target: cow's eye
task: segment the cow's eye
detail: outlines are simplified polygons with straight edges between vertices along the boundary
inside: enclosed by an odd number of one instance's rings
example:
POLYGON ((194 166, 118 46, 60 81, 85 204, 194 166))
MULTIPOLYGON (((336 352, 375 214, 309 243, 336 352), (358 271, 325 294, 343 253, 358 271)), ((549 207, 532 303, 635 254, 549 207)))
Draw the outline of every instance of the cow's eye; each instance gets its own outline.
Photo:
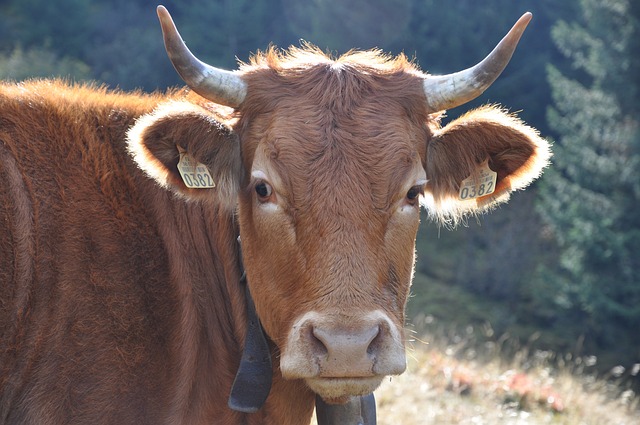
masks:
POLYGON ((261 181, 255 184, 255 190, 259 200, 262 202, 267 202, 271 196, 272 194, 272 187, 267 183, 263 181, 261 181))
POLYGON ((424 190, 424 186, 422 185, 418 185, 411 187, 407 193, 406 198, 408 203, 412 205, 418 204, 417 203, 418 199, 421 194, 422 194, 424 190))

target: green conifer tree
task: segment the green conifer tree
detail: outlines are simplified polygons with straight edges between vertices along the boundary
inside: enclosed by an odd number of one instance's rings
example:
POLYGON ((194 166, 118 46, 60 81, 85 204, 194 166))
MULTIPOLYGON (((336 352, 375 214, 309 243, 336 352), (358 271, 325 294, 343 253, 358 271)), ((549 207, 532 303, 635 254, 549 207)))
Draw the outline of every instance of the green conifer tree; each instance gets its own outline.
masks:
POLYGON ((633 10, 630 0, 580 0, 582 15, 574 22, 559 21, 553 29, 552 35, 560 51, 571 60, 573 71, 562 71, 549 65, 548 72, 554 103, 548 112, 549 125, 561 135, 554 148, 554 164, 546 174, 541 192, 540 213, 556 235, 559 251, 556 263, 541 268, 536 293, 540 305, 553 304, 556 312, 563 312, 554 319, 582 334, 590 349, 604 349, 615 354, 620 362, 640 355, 640 343, 637 338, 640 321, 640 169, 640 137, 638 115, 638 51, 634 52, 640 32, 637 9, 633 10))

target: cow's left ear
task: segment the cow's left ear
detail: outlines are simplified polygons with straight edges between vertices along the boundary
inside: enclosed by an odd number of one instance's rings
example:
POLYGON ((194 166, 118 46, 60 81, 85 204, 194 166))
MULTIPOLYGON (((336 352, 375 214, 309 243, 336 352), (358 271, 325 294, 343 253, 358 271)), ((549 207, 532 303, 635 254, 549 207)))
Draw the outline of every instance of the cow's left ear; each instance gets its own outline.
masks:
POLYGON ((507 201, 512 191, 524 188, 541 175, 543 169, 548 165, 551 154, 548 142, 540 137, 536 130, 526 125, 518 118, 496 107, 486 106, 471 111, 435 132, 427 147, 426 170, 428 182, 424 199, 427 208, 432 215, 444 221, 455 221, 466 214, 483 211, 499 203, 507 201))
POLYGON ((189 102, 170 101, 161 105, 151 113, 140 117, 128 133, 128 143, 129 151, 140 168, 162 186, 190 199, 210 199, 215 196, 231 208, 235 205, 242 170, 242 166, 239 141, 231 129, 208 110, 189 102), (190 170, 184 166, 199 166, 190 170), (182 168, 183 174, 178 170, 182 168))

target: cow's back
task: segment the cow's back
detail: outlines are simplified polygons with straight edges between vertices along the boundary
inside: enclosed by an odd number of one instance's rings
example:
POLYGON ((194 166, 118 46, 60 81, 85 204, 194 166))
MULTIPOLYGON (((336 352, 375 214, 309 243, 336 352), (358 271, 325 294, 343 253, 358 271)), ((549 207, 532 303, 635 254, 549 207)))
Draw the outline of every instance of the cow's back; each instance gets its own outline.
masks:
POLYGON ((125 149, 125 132, 137 116, 153 107, 155 100, 149 97, 108 94, 101 90, 80 87, 68 88, 58 82, 40 82, 19 86, 0 86, 0 266, 0 423, 39 423, 46 416, 60 423, 83 422, 99 411, 113 423, 121 413, 122 424, 144 419, 153 421, 156 412, 160 414, 168 403, 156 389, 166 387, 169 373, 162 361, 166 360, 175 295, 166 283, 168 272, 167 254, 148 204, 143 197, 152 184, 137 171, 125 149))

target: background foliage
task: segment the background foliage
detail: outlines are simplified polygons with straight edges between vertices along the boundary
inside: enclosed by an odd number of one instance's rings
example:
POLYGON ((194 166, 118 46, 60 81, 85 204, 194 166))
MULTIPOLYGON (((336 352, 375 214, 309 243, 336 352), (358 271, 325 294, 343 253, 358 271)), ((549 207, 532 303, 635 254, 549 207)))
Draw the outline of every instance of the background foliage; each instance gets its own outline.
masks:
MULTIPOLYGON (((639 44, 640 3, 629 0, 499 0, 442 2, 433 0, 309 0, 176 0, 165 2, 190 48, 203 60, 228 69, 272 43, 284 47, 306 40, 339 55, 350 49, 378 47, 393 54, 405 52, 425 70, 436 74, 455 71, 472 65, 487 54, 526 9, 535 15, 508 69, 483 97, 448 114, 453 117, 470 107, 489 102, 507 105, 554 142, 554 163, 541 180, 496 212, 450 232, 425 221, 419 234, 418 267, 409 312, 418 327, 423 320, 465 325, 489 322, 495 331, 532 341, 531 334, 542 347, 576 354, 597 353, 604 368, 618 363, 628 366, 640 361, 640 223, 639 44)), ((79 80, 98 80, 114 88, 156 90, 181 84, 165 55, 155 12, 155 0, 6 0, 0 4, 0 78, 21 80, 28 77, 61 76, 79 80)))

